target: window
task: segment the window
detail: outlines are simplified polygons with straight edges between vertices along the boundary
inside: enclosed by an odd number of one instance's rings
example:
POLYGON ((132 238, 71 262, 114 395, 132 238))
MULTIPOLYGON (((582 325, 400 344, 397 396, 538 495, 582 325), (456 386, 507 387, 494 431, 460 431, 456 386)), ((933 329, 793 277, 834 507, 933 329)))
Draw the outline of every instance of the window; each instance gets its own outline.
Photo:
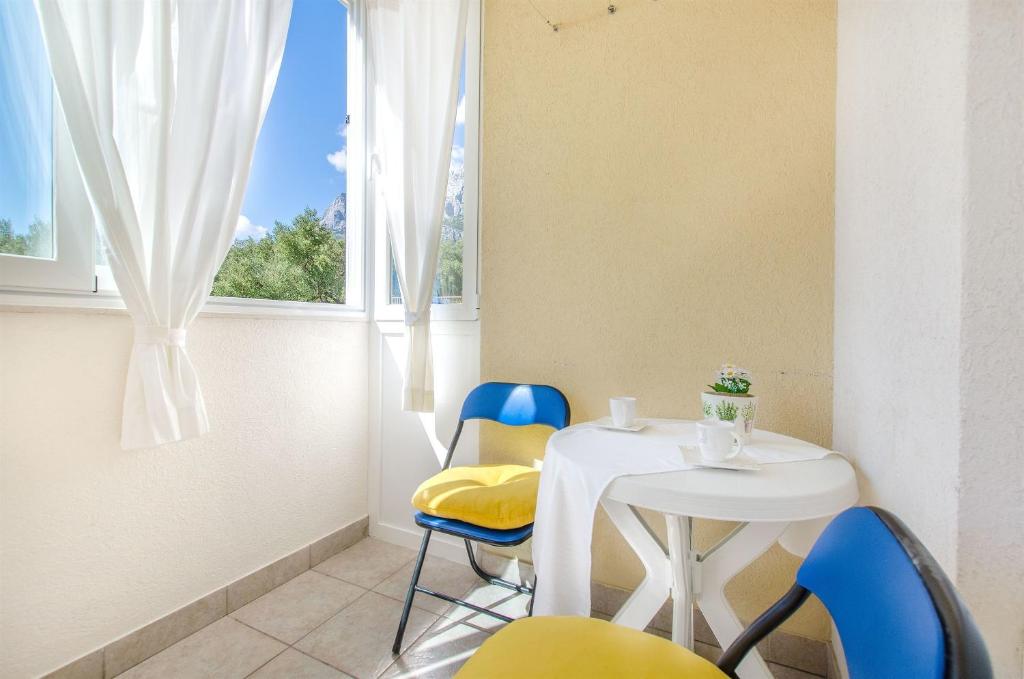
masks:
MULTIPOLYGON (((438 270, 434 283, 433 304, 437 306, 431 315, 438 320, 475 318, 477 294, 477 251, 479 178, 478 149, 480 38, 479 3, 471 2, 467 26, 466 47, 460 77, 460 86, 439 249, 438 270)), ((377 301, 385 307, 377 315, 383 320, 399 318, 402 297, 390 243, 383 220, 377 216, 378 241, 385 243, 385 279, 380 287, 384 290, 384 298, 377 301)))
MULTIPOLYGON (((295 2, 278 80, 259 136, 232 247, 214 281, 210 303, 230 312, 265 307, 286 315, 345 312, 366 307, 365 176, 364 84, 360 2, 305 0, 295 2)), ((112 276, 96 234, 90 205, 80 177, 67 130, 55 96, 33 3, 0 1, 0 285, 2 302, 29 303, 23 292, 106 292, 88 300, 81 295, 40 297, 39 304, 120 306, 112 276)), ((435 292, 435 319, 475 317, 477 293, 478 140, 480 36, 479 3, 471 2, 435 292)), ((401 317, 401 296, 390 263, 390 249, 380 228, 380 215, 374 215, 375 308, 380 319, 401 317)))
MULTIPOLYGON (((362 60, 348 5, 337 0, 305 0, 294 4, 279 76, 257 144, 233 244, 212 286, 213 303, 246 304, 237 298, 270 300, 278 306, 309 301, 336 307, 363 306, 362 159, 360 120, 349 123, 349 110, 361 114, 362 60)), ((48 63, 33 2, 0 2, 0 286, 6 289, 79 292, 101 290, 116 296, 116 287, 93 224, 92 213, 54 93, 48 63)))
POLYGON ((358 278, 362 244, 356 229, 349 229, 353 180, 349 171, 349 91, 348 8, 336 0, 309 0, 294 3, 284 55, 274 93, 259 137, 234 242, 213 284, 213 296, 337 304, 353 303, 353 273, 358 278))
POLYGON ((91 211, 81 184, 62 117, 58 114, 48 62, 35 10, 32 2, 0 2, 0 286, 78 291, 93 290, 91 211), (59 193, 61 202, 54 201, 59 193))
POLYGON ((52 88, 47 60, 32 3, 6 3, 0 10, 0 91, 0 170, 3 174, 0 184, 0 253, 51 259, 54 253, 53 232, 53 115, 52 88))
MULTIPOLYGON (((464 57, 460 77, 459 97, 442 222, 441 242, 439 246, 438 269, 434 285, 432 304, 460 304, 463 300, 463 264, 465 225, 465 202, 466 90, 466 62, 464 57)), ((397 305, 402 303, 400 285, 389 243, 390 304, 397 305)))

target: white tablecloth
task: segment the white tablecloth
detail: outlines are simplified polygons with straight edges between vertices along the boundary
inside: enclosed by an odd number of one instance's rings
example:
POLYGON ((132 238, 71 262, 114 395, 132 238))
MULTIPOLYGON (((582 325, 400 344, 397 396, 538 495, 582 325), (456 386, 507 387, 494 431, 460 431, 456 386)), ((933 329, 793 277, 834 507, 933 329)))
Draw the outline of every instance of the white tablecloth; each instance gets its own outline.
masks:
MULTIPOLYGON (((647 429, 637 433, 610 431, 589 423, 575 426, 556 435, 548 445, 541 474, 532 546, 537 583, 534 605, 534 615, 590 615, 590 580, 593 519, 601 497, 611 482, 621 476, 668 472, 695 468, 683 460, 679 446, 697 444, 694 422, 662 420, 640 420, 648 423, 647 429)), ((824 458, 831 452, 815 445, 789 440, 785 444, 765 438, 755 431, 743 455, 763 464, 824 458)))

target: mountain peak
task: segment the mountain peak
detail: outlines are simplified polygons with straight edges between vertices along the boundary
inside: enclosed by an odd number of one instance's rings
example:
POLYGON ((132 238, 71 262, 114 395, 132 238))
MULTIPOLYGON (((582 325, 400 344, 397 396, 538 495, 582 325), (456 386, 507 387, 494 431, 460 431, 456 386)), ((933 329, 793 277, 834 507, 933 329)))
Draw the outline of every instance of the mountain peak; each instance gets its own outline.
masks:
POLYGON ((346 194, 343 193, 336 196, 329 206, 325 209, 319 223, 328 228, 337 239, 344 239, 346 232, 346 194))

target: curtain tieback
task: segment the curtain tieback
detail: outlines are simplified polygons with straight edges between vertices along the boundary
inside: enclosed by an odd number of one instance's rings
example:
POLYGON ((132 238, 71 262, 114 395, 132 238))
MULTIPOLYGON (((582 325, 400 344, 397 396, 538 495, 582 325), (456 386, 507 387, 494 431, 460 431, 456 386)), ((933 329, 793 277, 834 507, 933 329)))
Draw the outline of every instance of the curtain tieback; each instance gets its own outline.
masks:
POLYGON ((406 310, 405 313, 405 317, 404 321, 406 326, 414 326, 419 319, 419 315, 420 314, 406 310))
POLYGON ((159 326, 138 325, 135 329, 135 344, 158 345, 185 347, 186 328, 170 328, 159 326))

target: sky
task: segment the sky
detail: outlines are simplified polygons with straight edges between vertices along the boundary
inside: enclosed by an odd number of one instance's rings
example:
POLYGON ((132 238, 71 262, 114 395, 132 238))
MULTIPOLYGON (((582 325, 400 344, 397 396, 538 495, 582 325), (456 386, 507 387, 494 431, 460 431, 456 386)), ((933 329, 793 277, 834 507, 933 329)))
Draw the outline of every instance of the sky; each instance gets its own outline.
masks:
POLYGON ((345 118, 347 107, 346 76, 347 10, 338 0, 295 0, 285 50, 276 86, 257 144, 236 237, 260 237, 273 227, 275 220, 288 223, 308 206, 321 213, 338 194, 346 192, 345 118))
MULTIPOLYGON (((278 220, 288 223, 308 205, 321 214, 337 195, 346 192, 346 92, 347 8, 337 0, 295 0, 283 59, 276 86, 258 141, 236 236, 262 238, 278 220)), ((12 218, 16 232, 24 232, 33 216, 50 217, 50 137, 24 133, 25 126, 49 130, 50 89, 39 87, 26 105, 25 91, 49 75, 32 2, 0 2, 0 188, 0 217, 12 218)), ((453 162, 461 164, 465 133, 465 73, 460 82, 459 116, 455 132, 453 162)))
POLYGON ((10 2, 0 0, 0 219, 10 219, 15 233, 26 233, 31 222, 38 219, 49 223, 52 218, 52 88, 44 84, 49 82, 49 68, 34 7, 31 2, 10 2))
MULTIPOLYGON (((248 186, 235 238, 261 238, 272 228, 275 220, 288 223, 308 205, 321 214, 338 194, 346 192, 346 56, 347 52, 346 9, 338 0, 295 0, 283 59, 275 91, 258 140, 248 186)), ((461 164, 465 133, 465 75, 463 71, 460 86, 459 107, 453 147, 453 161, 461 164)))

